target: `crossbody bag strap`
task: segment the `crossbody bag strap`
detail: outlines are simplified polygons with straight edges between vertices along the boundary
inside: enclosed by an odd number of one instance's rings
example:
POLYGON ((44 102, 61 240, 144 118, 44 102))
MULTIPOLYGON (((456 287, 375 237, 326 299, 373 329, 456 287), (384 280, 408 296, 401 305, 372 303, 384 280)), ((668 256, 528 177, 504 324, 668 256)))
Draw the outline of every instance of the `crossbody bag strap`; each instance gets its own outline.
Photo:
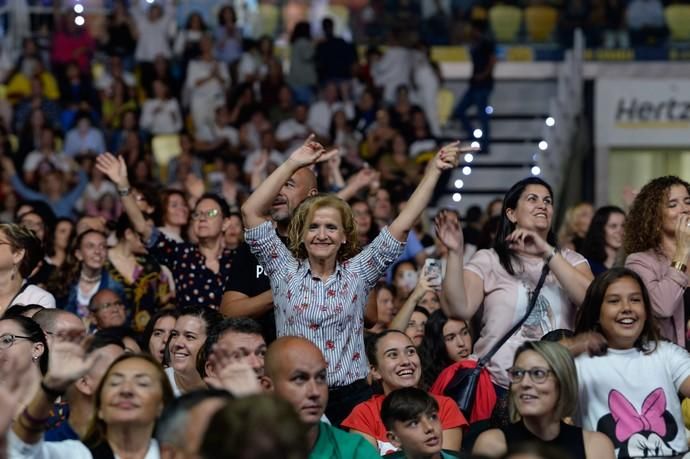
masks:
POLYGON ((550 270, 548 264, 545 264, 542 270, 541 275, 536 287, 531 296, 529 304, 525 315, 495 344, 489 352, 479 359, 477 367, 482 367, 486 366, 495 354, 516 331, 518 331, 530 315, 534 308, 540 292, 550 270))

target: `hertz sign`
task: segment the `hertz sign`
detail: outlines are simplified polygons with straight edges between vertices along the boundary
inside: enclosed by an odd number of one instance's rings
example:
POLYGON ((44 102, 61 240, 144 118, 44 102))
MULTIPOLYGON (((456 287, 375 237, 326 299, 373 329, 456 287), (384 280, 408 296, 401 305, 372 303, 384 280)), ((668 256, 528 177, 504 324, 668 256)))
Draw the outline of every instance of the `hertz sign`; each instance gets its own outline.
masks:
POLYGON ((687 147, 690 143, 690 80, 668 79, 601 79, 596 82, 595 124, 597 144, 615 147, 641 147, 666 146, 687 147))

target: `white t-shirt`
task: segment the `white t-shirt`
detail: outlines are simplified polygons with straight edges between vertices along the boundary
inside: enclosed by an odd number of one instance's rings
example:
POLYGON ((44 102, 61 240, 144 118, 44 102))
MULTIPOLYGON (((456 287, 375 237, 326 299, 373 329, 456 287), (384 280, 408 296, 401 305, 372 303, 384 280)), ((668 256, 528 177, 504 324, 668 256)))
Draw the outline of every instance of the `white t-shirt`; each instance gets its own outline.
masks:
POLYGON ((603 432, 613 441, 618 458, 639 457, 657 457, 678 455, 688 450, 680 403, 677 393, 681 385, 690 375, 690 355, 682 348, 670 342, 660 342, 657 349, 649 355, 636 349, 622 350, 609 349, 606 355, 597 357, 582 355, 575 359, 579 383, 579 403, 576 421, 583 429, 603 432))
POLYGON ((61 153, 54 153, 51 155, 47 155, 37 150, 35 150, 28 154, 24 162, 23 169, 26 172, 32 172, 37 170, 40 165, 44 163, 53 167, 54 168, 63 172, 69 172, 70 168, 70 165, 66 156, 61 153))
POLYGON ((9 306, 16 305, 23 305, 36 304, 44 307, 45 308, 53 309, 57 306, 53 295, 47 291, 33 284, 29 284, 24 287, 20 294, 15 297, 9 306))
POLYGON ((165 134, 174 134, 180 132, 183 126, 182 114, 177 99, 171 98, 166 100, 154 99, 149 99, 144 102, 140 122, 141 127, 148 130, 154 135, 165 134))
MULTIPOLYGON (((80 440, 67 440, 51 442, 47 442, 42 440, 34 444, 24 443, 11 429, 8 434, 8 457, 12 458, 55 459, 90 459, 93 457, 89 449, 80 440)), ((155 439, 152 438, 144 459, 160 459, 160 454, 159 447, 155 439)), ((118 455, 113 456, 118 459, 118 455)))

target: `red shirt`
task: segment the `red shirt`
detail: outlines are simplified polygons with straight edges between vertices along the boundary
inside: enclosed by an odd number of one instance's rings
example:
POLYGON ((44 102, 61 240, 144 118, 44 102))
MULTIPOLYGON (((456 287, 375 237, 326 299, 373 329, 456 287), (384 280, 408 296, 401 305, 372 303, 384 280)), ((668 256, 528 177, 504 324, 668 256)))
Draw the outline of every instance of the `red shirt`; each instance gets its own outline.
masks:
MULTIPOLYGON (((386 435, 387 431, 381 419, 381 408, 385 395, 374 395, 372 398, 357 405, 345 420, 343 421, 341 426, 346 428, 364 433, 377 439, 380 453, 385 454, 397 450, 389 443, 386 435)), ((435 398, 439 406, 439 416, 443 430, 468 427, 468 423, 454 401, 448 397, 441 395, 429 394, 435 398)))

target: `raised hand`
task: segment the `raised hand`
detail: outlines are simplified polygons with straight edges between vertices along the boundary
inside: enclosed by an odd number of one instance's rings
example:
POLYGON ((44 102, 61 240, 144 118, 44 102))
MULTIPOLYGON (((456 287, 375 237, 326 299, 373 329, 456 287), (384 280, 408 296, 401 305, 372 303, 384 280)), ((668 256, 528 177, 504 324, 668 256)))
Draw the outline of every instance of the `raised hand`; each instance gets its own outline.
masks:
POLYGON ((436 279, 431 278, 427 273, 423 272, 422 271, 418 277, 417 283, 411 295, 416 298, 420 298, 424 296, 428 291, 432 291, 436 290, 436 287, 432 286, 432 282, 436 279))
POLYGON ((455 141, 441 148, 436 155, 432 163, 434 167, 442 171, 451 169, 457 167, 460 160, 460 154, 479 151, 479 147, 467 146, 461 146, 460 141, 455 141))
POLYGON ((4 436, 9 429, 12 423, 18 407, 20 400, 22 384, 22 373, 18 368, 16 358, 10 356, 1 366, 0 371, 2 374, 2 382, 0 385, 0 406, 3 408, 0 411, 0 436, 4 436))
POLYGON ((339 155, 334 155, 328 160, 327 164, 330 169, 334 171, 339 171, 341 163, 341 156, 339 155))
POLYGON ((464 249, 464 239, 462 230, 459 219, 456 213, 449 210, 443 210, 435 217, 435 231, 438 238, 449 251, 458 251, 464 249))
POLYGON ((677 219, 675 231, 676 248, 676 252, 674 255, 674 261, 679 261, 685 264, 687 263, 688 255, 690 255, 690 216, 682 213, 677 219))
POLYGON ((363 188, 371 185, 379 180, 380 173, 370 168, 364 168, 352 176, 349 181, 353 185, 358 189, 362 189, 363 188))
POLYGON ((581 354, 587 353, 591 356, 597 356, 606 354, 608 346, 606 338, 601 334, 597 332, 584 332, 570 338, 563 339, 560 343, 566 347, 571 353, 575 357, 581 354))
POLYGON ((228 349, 220 344, 216 344, 208 360, 209 364, 213 369, 215 375, 206 377, 205 382, 210 386, 227 390, 236 397, 240 397, 260 393, 261 389, 257 374, 251 366, 245 362, 240 361, 238 355, 229 351, 228 349))
POLYGON ((325 149, 321 144, 315 141, 315 135, 311 134, 303 144, 290 155, 289 160, 297 164, 300 168, 313 165, 322 162, 327 161, 334 156, 338 154, 338 148, 327 151, 325 149))
POLYGON ((96 168, 105 175, 120 188, 128 188, 129 184, 126 164, 124 159, 121 155, 117 157, 107 152, 96 157, 96 168))
POLYGON ((63 392, 73 383, 87 373, 100 358, 100 353, 95 351, 88 355, 86 353, 86 340, 79 344, 72 342, 58 342, 54 343, 50 350, 49 357, 49 366, 48 371, 43 379, 45 385, 49 388, 56 391, 63 392))
POLYGON ((525 254, 543 257, 553 249, 538 233, 523 229, 517 229, 505 238, 510 248, 517 251, 525 254))

